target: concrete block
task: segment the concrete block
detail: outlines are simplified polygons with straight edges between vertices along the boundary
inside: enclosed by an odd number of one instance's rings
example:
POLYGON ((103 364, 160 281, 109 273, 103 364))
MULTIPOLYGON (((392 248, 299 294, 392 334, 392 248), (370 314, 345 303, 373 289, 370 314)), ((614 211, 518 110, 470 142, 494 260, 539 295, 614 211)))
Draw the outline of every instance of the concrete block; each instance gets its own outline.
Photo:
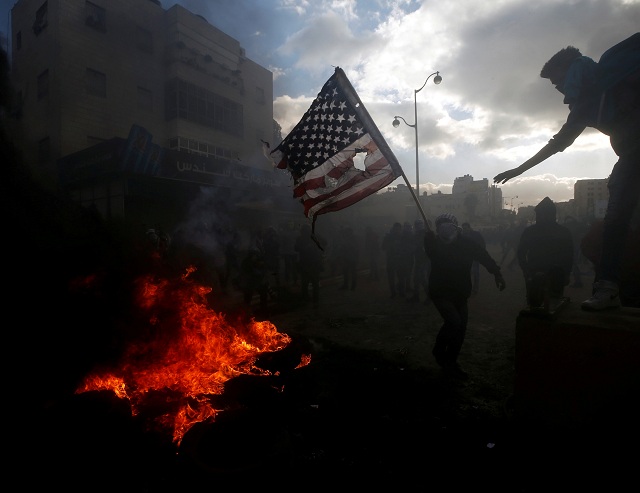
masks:
POLYGON ((626 307, 602 312, 588 312, 581 310, 579 303, 571 302, 554 317, 541 318, 519 314, 516 325, 516 371, 514 395, 514 412, 518 420, 545 424, 574 427, 606 424, 612 420, 628 419, 639 420, 640 384, 640 309, 626 307))

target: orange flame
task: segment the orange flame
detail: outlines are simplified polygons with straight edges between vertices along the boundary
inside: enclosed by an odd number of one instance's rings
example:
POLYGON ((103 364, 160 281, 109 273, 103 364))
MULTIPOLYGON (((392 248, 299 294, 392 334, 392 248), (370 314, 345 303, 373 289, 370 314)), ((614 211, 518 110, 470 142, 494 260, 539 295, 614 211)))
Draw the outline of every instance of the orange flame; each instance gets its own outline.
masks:
MULTIPOLYGON (((134 416, 161 392, 165 412, 154 419, 156 425, 172 434, 173 442, 179 446, 184 434, 197 423, 214 417, 221 409, 215 409, 210 401, 210 396, 223 393, 225 381, 242 374, 267 375, 272 373, 254 366, 261 353, 279 351, 291 343, 290 336, 279 332, 271 322, 252 319, 248 322, 229 323, 224 315, 209 308, 206 297, 213 289, 190 281, 188 276, 196 269, 190 268, 179 280, 171 281, 150 275, 139 278, 135 285, 136 307, 140 309, 148 325, 144 334, 127 347, 117 369, 89 374, 75 392, 80 393, 95 390, 111 390, 119 397, 129 399, 134 416)), ((299 367, 309 363, 308 357, 303 357, 299 367)))
POLYGON ((311 355, 307 355, 303 354, 301 357, 301 361, 296 367, 296 369, 299 368, 306 366, 310 363, 311 359, 311 355))

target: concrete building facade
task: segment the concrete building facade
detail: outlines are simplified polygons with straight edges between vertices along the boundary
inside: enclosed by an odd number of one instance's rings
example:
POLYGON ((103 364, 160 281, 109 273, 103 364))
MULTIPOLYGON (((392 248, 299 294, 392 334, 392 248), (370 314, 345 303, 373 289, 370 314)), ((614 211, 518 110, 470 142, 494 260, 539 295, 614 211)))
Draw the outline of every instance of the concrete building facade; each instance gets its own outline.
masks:
POLYGON ((177 5, 165 10, 156 0, 19 0, 12 10, 12 80, 21 102, 23 148, 27 160, 36 170, 55 178, 55 160, 113 137, 127 137, 133 123, 142 126, 153 136, 153 141, 163 147, 239 161, 246 166, 266 166, 259 139, 271 141, 273 130, 273 77, 270 71, 248 59, 238 41, 225 34, 202 18, 177 5))
POLYGON ((249 184, 281 189, 289 184, 289 177, 273 173, 272 166, 264 156, 261 141, 274 142, 273 101, 273 73, 247 58, 240 43, 199 16, 178 5, 166 9, 156 0, 18 0, 11 11, 11 78, 18 100, 16 140, 27 164, 42 183, 53 188, 63 187, 83 204, 96 206, 100 212, 109 217, 125 213, 127 196, 166 185, 157 179, 153 186, 139 182, 147 172, 127 169, 122 153, 144 147, 146 161, 151 147, 162 154, 162 165, 155 170, 153 177, 180 183, 184 188, 189 184, 238 188, 240 198, 248 205, 264 193, 251 194, 249 184))

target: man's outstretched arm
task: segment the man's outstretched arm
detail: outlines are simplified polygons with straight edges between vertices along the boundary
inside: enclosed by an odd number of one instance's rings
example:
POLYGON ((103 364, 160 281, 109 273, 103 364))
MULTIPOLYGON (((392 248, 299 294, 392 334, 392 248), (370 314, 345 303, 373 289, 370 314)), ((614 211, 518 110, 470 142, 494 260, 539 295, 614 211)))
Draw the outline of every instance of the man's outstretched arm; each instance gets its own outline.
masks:
POLYGON ((539 164, 558 152, 561 152, 572 144, 575 140, 584 130, 586 126, 580 123, 573 123, 570 114, 570 117, 557 134, 541 149, 532 157, 517 167, 500 173, 494 177, 494 183, 504 183, 539 164))
POLYGON ((509 180, 520 175, 535 166, 542 162, 557 152, 558 151, 547 145, 532 157, 517 167, 500 173, 494 177, 494 183, 505 183, 509 180))

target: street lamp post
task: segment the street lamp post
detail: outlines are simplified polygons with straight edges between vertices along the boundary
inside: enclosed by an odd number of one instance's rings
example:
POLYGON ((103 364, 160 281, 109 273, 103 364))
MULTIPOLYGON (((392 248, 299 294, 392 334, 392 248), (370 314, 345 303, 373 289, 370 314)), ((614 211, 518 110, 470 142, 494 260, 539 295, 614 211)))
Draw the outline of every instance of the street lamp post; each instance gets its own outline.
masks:
MULTIPOLYGON (((504 197, 504 199, 505 199, 510 199, 510 210, 513 211, 513 200, 518 198, 517 194, 516 196, 510 197, 504 197)), ((508 204, 506 200, 505 200, 505 204, 504 202, 505 208, 508 204)))
POLYGON ((414 124, 409 124, 402 116, 395 116, 392 124, 394 128, 398 127, 400 123, 399 119, 403 121, 408 126, 414 128, 415 136, 415 150, 416 172, 416 195, 419 201, 420 196, 419 191, 419 162, 418 139, 418 125, 417 102, 417 93, 423 89, 430 78, 435 75, 434 80, 434 84, 439 84, 442 82, 442 78, 439 74, 439 72, 434 72, 428 76, 423 85, 418 89, 414 89, 414 124))

